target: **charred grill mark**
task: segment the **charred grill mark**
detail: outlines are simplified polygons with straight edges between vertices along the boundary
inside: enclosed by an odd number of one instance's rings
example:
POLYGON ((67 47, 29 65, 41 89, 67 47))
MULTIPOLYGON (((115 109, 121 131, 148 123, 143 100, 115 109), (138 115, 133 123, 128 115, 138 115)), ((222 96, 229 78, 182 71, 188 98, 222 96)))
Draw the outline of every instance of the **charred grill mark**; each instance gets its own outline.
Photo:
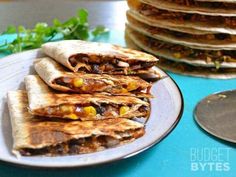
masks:
POLYGON ((44 127, 48 127, 46 125, 43 127, 41 126, 33 127, 30 128, 29 132, 31 132, 30 137, 30 144, 35 145, 41 144, 43 142, 48 143, 48 142, 52 143, 56 142, 60 142, 68 138, 70 136, 60 131, 54 131, 48 130, 45 128, 44 127))

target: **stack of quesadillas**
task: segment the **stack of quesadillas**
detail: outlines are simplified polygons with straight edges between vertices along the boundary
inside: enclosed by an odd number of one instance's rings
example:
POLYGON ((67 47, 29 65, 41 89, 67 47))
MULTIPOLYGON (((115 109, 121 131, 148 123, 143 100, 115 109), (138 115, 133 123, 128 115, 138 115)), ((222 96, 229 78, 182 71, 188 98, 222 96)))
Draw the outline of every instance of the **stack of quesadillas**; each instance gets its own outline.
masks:
POLYGON ((143 124, 134 120, 141 118, 148 119, 150 112, 150 103, 149 98, 152 97, 150 91, 152 84, 142 79, 137 75, 150 72, 158 77, 159 75, 151 68, 157 63, 157 59, 152 55, 134 50, 122 48, 114 45, 101 43, 96 43, 74 40, 63 41, 48 43, 42 46, 42 50, 48 57, 35 59, 34 67, 38 75, 29 75, 24 78, 26 90, 10 91, 8 94, 8 103, 11 119, 14 143, 13 148, 13 153, 19 156, 21 155, 26 156, 43 155, 50 156, 89 153, 98 151, 124 144, 132 141, 144 135, 145 132, 143 124))
POLYGON ((128 0, 128 4, 130 8, 127 12, 126 38, 128 45, 133 45, 155 55, 161 57, 158 66, 162 68, 173 72, 196 76, 219 78, 223 79, 236 77, 236 6, 235 1, 227 0, 128 0))

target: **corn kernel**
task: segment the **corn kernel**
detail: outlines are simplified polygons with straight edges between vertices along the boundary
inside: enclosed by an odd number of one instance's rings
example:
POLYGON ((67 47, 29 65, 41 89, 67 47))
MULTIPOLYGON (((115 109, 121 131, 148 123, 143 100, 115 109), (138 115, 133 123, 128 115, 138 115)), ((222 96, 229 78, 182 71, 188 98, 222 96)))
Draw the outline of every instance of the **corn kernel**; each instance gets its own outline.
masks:
POLYGON ((81 87, 83 84, 83 79, 81 78, 75 78, 73 81, 73 85, 76 87, 81 87))
POLYGON ((131 91, 137 89, 137 84, 134 82, 132 82, 128 84, 127 89, 127 90, 131 91))
POLYGON ((127 89, 123 88, 121 90, 122 93, 127 93, 129 91, 127 89))
POLYGON ((97 113, 95 108, 92 106, 88 106, 83 108, 86 114, 92 116, 96 116, 97 113))
POLYGON ((75 107, 72 105, 61 105, 60 108, 61 111, 64 112, 69 112, 70 113, 74 111, 75 107))
POLYGON ((119 112, 120 116, 121 116, 127 113, 130 109, 128 106, 121 106, 119 112))
POLYGON ((74 120, 78 119, 78 116, 76 114, 72 113, 67 115, 66 115, 63 117, 69 118, 74 120))
POLYGON ((181 58, 181 53, 179 52, 177 52, 173 54, 174 57, 178 59, 181 58))

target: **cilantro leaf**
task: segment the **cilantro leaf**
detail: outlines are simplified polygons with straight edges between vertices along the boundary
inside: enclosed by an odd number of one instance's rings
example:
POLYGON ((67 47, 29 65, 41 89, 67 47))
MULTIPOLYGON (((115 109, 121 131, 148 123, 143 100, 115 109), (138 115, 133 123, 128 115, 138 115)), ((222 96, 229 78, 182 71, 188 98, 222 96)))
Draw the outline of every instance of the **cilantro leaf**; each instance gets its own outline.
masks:
POLYGON ((96 37, 101 35, 102 34, 109 32, 109 30, 105 27, 101 25, 100 25, 96 27, 92 30, 92 32, 93 36, 96 37))
POLYGON ((33 29, 27 29, 23 26, 16 27, 12 25, 8 26, 8 28, 0 35, 9 34, 17 34, 16 39, 11 42, 3 41, 5 42, 0 42, 0 52, 9 53, 14 53, 36 48, 38 48, 44 43, 57 40, 70 39, 74 39, 89 40, 91 34, 93 38, 95 38, 109 31, 105 27, 100 25, 96 27, 92 30, 90 30, 88 22, 88 13, 86 9, 80 9, 75 17, 72 17, 66 21, 62 22, 57 19, 52 20, 54 25, 50 26, 46 23, 41 22, 36 24, 33 29))

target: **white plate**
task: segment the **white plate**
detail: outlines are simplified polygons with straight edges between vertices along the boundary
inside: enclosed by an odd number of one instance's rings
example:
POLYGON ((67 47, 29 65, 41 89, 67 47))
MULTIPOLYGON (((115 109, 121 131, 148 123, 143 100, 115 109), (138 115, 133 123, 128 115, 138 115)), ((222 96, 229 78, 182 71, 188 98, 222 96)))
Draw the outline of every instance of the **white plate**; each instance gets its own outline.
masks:
POLYGON ((35 74, 32 65, 34 59, 43 55, 39 49, 37 49, 17 54, 11 55, 0 60, 0 98, 2 101, 0 107, 1 120, 0 123, 0 160, 16 164, 23 165, 41 167, 66 167, 85 166, 103 163, 126 158, 137 154, 149 148, 164 138, 175 126, 178 122, 182 114, 183 108, 183 101, 181 93, 178 87, 168 75, 162 71, 158 69, 165 78, 155 83, 152 89, 152 93, 156 97, 150 101, 152 106, 151 115, 146 125, 146 132, 144 136, 131 143, 115 148, 108 149, 100 152, 79 155, 55 157, 22 157, 18 159, 11 153, 12 143, 11 128, 9 115, 6 100, 6 93, 10 90, 16 90, 24 87, 23 78, 28 74, 35 74))

